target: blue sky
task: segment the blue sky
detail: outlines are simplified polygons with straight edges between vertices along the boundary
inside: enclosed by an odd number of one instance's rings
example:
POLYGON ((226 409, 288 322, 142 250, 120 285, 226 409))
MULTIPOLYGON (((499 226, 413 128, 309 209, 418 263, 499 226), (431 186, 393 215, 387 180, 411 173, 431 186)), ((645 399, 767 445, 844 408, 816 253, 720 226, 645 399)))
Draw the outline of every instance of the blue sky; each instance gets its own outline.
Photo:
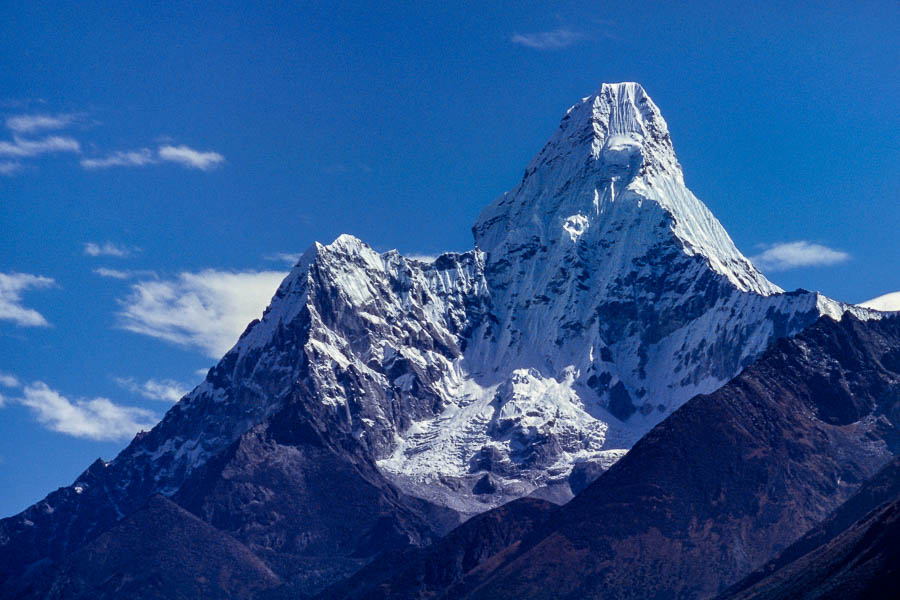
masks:
POLYGON ((767 275, 782 287, 816 289, 842 301, 857 302, 900 289, 898 99, 900 10, 895 2, 813 3, 583 2, 548 3, 397 3, 380 9, 361 3, 286 3, 187 3, 149 10, 139 3, 72 3, 68 8, 28 2, 2 3, 0 88, 0 517, 12 514, 72 479, 97 457, 112 458, 138 428, 156 422, 178 394, 197 384, 254 311, 260 311, 290 264, 281 258, 348 231, 378 249, 424 254, 471 248, 470 228, 482 206, 516 184, 529 160, 555 130, 566 108, 607 81, 639 80, 667 119, 688 186, 712 209, 746 255, 757 256, 767 275))

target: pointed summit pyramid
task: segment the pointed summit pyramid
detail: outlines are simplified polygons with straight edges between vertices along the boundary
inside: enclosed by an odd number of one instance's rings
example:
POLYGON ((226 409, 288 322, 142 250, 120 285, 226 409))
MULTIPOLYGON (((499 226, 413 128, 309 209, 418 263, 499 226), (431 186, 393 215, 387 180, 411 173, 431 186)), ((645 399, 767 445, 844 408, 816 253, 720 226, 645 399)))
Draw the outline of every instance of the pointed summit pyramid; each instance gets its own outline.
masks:
POLYGON ((716 219, 685 186, 664 119, 640 85, 610 83, 569 110, 557 132, 527 168, 523 181, 484 210, 474 228, 475 248, 467 253, 447 253, 426 264, 392 251, 380 254, 351 235, 311 247, 282 283, 261 319, 253 323, 201 384, 177 404, 152 431, 140 434, 114 461, 94 463, 77 481, 14 517, 0 521, 0 599, 62 559, 140 507, 154 494, 163 494, 247 546, 300 592, 312 593, 363 564, 387 545, 424 544, 458 519, 529 494, 565 501, 627 452, 638 439, 695 394, 712 392, 736 375, 775 339, 793 334, 826 313, 838 319, 846 307, 810 292, 781 293, 742 256, 716 219))
POLYGON ((628 261, 647 251, 650 246, 671 235, 688 255, 702 256, 714 271, 724 276, 738 289, 768 295, 783 291, 769 281, 737 250, 727 233, 707 208, 685 187, 681 167, 676 158, 666 122, 643 88, 635 83, 604 84, 599 91, 569 109, 555 134, 530 164, 521 183, 483 210, 474 228, 476 245, 491 255, 503 257, 530 242, 548 246, 579 242, 583 245, 615 244, 619 249, 606 255, 613 260, 628 261))

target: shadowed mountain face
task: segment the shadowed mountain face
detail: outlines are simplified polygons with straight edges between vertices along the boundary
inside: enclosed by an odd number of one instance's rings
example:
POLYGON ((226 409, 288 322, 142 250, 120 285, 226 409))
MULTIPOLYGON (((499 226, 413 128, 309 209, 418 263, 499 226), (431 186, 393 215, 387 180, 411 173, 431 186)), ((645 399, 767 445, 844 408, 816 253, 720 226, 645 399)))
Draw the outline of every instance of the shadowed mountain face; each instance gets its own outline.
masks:
POLYGON ((467 587, 467 578, 528 532, 545 522, 558 507, 543 500, 524 498, 474 517, 431 546, 384 554, 346 581, 333 586, 317 597, 321 600, 356 599, 423 598, 452 597, 462 593, 467 587))
MULTIPOLYGON (((779 340, 764 356, 718 392, 693 399, 645 437, 624 458, 523 541, 473 594, 471 598, 710 598, 780 552, 823 519, 900 450, 900 318, 864 323, 848 316, 838 323, 824 318, 795 338, 779 340)), ((887 523, 892 517, 887 513, 879 517, 887 523)))
MULTIPOLYGON (((804 290, 783 294, 740 253, 712 213, 686 188, 665 120, 639 84, 607 84, 571 108, 516 187, 486 207, 473 228, 476 247, 466 253, 445 253, 429 264, 391 251, 380 254, 350 235, 310 247, 280 286, 261 319, 253 322, 202 383, 171 409, 154 429, 139 434, 113 461, 96 461, 78 479, 15 516, 0 521, 0 598, 66 559, 160 494, 248 547, 297 593, 315 593, 364 565, 382 551, 428 544, 463 519, 522 497, 540 495, 563 503, 626 453, 638 439, 694 395, 713 391, 737 374, 777 338, 795 334, 823 314, 873 316, 804 290)), ((827 372, 809 386, 821 424, 872 435, 876 446, 885 435, 877 422, 854 424, 867 405, 846 405, 827 372)), ((867 459, 859 458, 833 483, 840 495, 884 457, 879 445, 867 459)), ((685 454, 719 424, 698 419, 667 452, 685 454)), ((736 571, 768 550, 764 545, 735 553, 736 571)), ((674 479, 670 492, 682 491, 683 479, 674 479)), ((842 443, 828 432, 823 442, 842 443)), ((718 465, 709 464, 711 482, 718 465)))
POLYGON ((877 598, 895 598, 900 574, 900 458, 895 458, 827 519, 815 527, 775 559, 734 586, 721 596, 719 600, 767 600, 877 598))
POLYGON ((247 548, 229 536, 215 529, 163 497, 155 495, 145 506, 124 519, 111 529, 67 558, 60 567, 34 579, 29 589, 21 590, 23 596, 46 598, 50 600, 98 600, 127 598, 136 600, 253 598, 257 592, 277 586, 280 582, 277 576, 247 548))

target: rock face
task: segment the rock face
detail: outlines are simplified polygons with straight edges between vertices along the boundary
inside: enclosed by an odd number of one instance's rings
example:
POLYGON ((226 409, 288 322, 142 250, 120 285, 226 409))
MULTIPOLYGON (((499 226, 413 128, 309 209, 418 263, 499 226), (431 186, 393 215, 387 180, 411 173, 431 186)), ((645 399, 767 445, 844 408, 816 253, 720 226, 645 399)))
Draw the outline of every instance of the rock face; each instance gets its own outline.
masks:
POLYGON ((394 553, 386 553, 346 580, 327 589, 318 596, 318 600, 389 599, 456 597, 467 589, 469 578, 478 579, 477 571, 499 555, 523 536, 546 522, 557 506, 546 501, 530 498, 523 498, 474 517, 432 545, 422 548, 411 548, 394 553))
POLYGON ((66 559, 62 567, 51 577, 40 580, 37 589, 28 590, 27 595, 64 600, 84 599, 96 600, 121 598, 144 599, 253 598, 255 594, 280 584, 278 577, 246 547, 161 496, 154 496, 145 506, 121 521, 113 528, 66 559))
POLYGON ((896 595, 896 586, 900 571, 900 547, 896 544, 900 536, 900 458, 896 458, 865 484, 860 491, 842 505, 826 520, 814 528, 772 561, 743 580, 721 596, 719 600, 762 600, 874 598, 889 598, 896 595))
MULTIPOLYGON (((602 597, 608 599, 711 598, 776 555, 825 518, 900 450, 900 318, 863 322, 847 315, 840 323, 826 317, 794 338, 778 340, 760 359, 718 391, 692 399, 642 439, 632 450, 583 492, 553 515, 547 525, 524 537, 469 598, 569 598, 602 597)), ((878 522, 893 523, 893 512, 877 515, 878 522)), ((865 536, 865 531, 857 530, 855 540, 865 536)))
POLYGON ((151 432, 142 433, 112 462, 96 461, 75 483, 0 524, 0 588, 17 585, 38 563, 58 562, 161 493, 258 552, 281 577, 313 591, 354 569, 387 547, 424 544, 463 518, 529 494, 564 502, 622 456, 646 432, 695 394, 712 392, 739 372, 775 339, 799 331, 826 313, 838 318, 847 308, 812 292, 781 293, 740 254, 713 215, 686 189, 664 119, 638 84, 608 84, 569 110, 556 134, 528 167, 521 184, 485 209, 474 228, 476 246, 471 252, 443 254, 430 264, 374 250, 350 235, 309 249, 281 285, 261 320, 253 322, 201 385, 180 401, 151 432), (320 480, 332 472, 336 482, 320 480))

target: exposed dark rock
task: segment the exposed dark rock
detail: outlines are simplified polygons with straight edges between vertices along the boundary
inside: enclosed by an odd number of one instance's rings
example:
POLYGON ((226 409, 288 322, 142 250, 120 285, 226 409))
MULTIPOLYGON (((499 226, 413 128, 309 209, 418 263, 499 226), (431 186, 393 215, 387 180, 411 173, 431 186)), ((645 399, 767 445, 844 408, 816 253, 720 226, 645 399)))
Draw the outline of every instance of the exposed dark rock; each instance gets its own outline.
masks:
POLYGON ((825 599, 844 600, 852 598, 883 599, 896 597, 900 578, 900 488, 900 458, 895 458, 827 519, 815 527, 777 557, 724 593, 719 600, 766 600, 825 599))
POLYGON ((138 600, 207 598, 214 599, 250 599, 263 590, 274 588, 280 584, 279 578, 262 561, 243 545, 160 496, 153 496, 146 506, 128 516, 108 531, 67 558, 59 567, 32 580, 30 589, 18 591, 22 597, 42 597, 48 600, 108 600, 126 598, 138 600))
POLYGON ((321 594, 320 599, 364 599, 368 600, 453 597, 465 592, 468 584, 466 578, 487 563, 525 532, 544 522, 558 506, 541 500, 524 498, 474 517, 431 546, 385 554, 347 580, 330 588, 321 594))
MULTIPOLYGON (((470 598, 569 598, 602 597, 606 599, 711 598, 787 547, 847 499, 898 450, 898 428, 887 418, 897 410, 900 375, 880 359, 900 344, 900 318, 863 322, 847 315, 840 323, 825 317, 793 339, 782 339, 734 380, 713 394, 695 397, 644 437, 627 455, 539 528, 522 538, 470 598), (842 383, 823 396, 820 383, 823 377, 842 383)), ((884 541, 877 528, 894 523, 894 512, 878 514, 867 532, 884 541)))

